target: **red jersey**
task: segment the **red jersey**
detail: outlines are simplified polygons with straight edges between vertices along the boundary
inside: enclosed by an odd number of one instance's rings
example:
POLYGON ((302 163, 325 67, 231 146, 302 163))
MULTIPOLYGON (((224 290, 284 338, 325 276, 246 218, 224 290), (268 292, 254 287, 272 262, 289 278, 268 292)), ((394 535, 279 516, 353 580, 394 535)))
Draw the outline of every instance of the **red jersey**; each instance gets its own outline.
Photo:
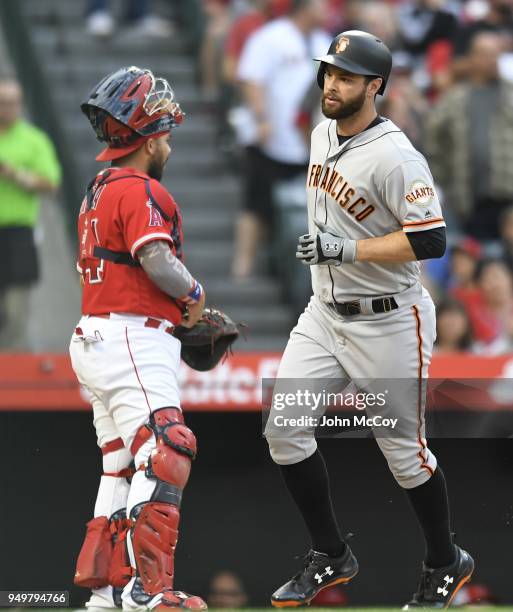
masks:
POLYGON ((164 293, 150 280, 137 260, 137 252, 143 245, 156 240, 168 241, 173 254, 182 260, 182 224, 179 209, 173 198, 159 182, 132 168, 112 168, 99 172, 82 203, 78 221, 79 252, 77 268, 84 281, 82 300, 82 313, 90 315, 110 313, 129 313, 170 320, 175 325, 180 323, 185 305, 164 293))

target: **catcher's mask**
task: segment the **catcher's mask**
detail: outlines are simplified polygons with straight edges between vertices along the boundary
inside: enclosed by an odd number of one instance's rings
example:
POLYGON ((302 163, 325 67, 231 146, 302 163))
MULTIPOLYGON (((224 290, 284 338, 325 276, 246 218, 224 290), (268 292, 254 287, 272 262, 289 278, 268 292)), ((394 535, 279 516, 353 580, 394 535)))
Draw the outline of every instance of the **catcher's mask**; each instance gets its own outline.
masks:
POLYGON ((99 161, 108 161, 122 157, 136 150, 149 138, 163 135, 183 122, 184 116, 179 104, 174 100, 174 93, 166 79, 155 77, 150 70, 133 66, 122 68, 107 76, 96 85, 90 94, 87 101, 81 104, 81 109, 88 118, 99 141, 107 143, 107 147, 95 158, 99 161))

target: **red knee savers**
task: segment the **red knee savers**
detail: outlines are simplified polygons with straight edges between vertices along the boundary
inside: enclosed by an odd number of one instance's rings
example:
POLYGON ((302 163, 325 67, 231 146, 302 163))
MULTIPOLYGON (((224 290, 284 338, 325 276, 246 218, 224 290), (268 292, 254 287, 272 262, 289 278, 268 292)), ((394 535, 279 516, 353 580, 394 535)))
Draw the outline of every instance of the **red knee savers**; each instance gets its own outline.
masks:
POLYGON ((157 594, 164 589, 172 589, 174 574, 174 551, 178 538, 179 510, 174 506, 166 503, 150 502, 145 504, 138 517, 133 531, 132 542, 134 552, 144 591, 151 595, 157 594))
POLYGON ((108 584, 109 569, 112 553, 112 542, 109 521, 107 517, 104 516, 93 519, 87 523, 86 535, 77 561, 76 572, 74 578, 74 584, 78 586, 90 588, 99 588, 108 584))
MULTIPOLYGON (((188 480, 191 469, 191 457, 169 446, 163 438, 160 436, 157 440, 156 447, 152 453, 151 458, 151 468, 154 476, 160 480, 173 485, 183 490, 188 480)), ((172 427, 173 431, 179 428, 183 428, 189 431, 184 425, 172 427)), ((178 437, 181 432, 172 432, 173 437, 178 437)))
POLYGON ((186 486, 189 476, 191 467, 191 460, 195 458, 197 450, 196 438, 191 430, 183 424, 183 415, 175 409, 163 409, 156 412, 154 416, 157 433, 156 447, 151 456, 151 466, 154 476, 158 479, 182 489, 186 486))

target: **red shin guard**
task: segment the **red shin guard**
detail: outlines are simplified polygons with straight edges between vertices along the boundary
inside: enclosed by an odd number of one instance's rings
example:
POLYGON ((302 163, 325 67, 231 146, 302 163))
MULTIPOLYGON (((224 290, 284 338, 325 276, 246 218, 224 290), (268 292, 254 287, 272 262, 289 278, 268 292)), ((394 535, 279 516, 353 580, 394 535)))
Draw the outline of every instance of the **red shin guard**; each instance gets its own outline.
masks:
POLYGON ((155 502, 148 502, 142 509, 137 519, 132 538, 134 553, 137 561, 137 565, 144 590, 147 594, 154 595, 164 590, 173 588, 174 570, 174 553, 178 537, 179 511, 177 507, 170 504, 155 502))
POLYGON ((196 454, 196 440, 192 431, 184 425, 182 413, 178 409, 166 408, 153 413, 150 422, 156 438, 156 446, 152 453, 145 471, 147 478, 156 479, 157 485, 151 498, 142 508, 136 519, 132 535, 132 543, 138 572, 145 592, 152 595, 173 589, 175 547, 178 539, 179 507, 182 491, 188 481, 192 460, 196 454))

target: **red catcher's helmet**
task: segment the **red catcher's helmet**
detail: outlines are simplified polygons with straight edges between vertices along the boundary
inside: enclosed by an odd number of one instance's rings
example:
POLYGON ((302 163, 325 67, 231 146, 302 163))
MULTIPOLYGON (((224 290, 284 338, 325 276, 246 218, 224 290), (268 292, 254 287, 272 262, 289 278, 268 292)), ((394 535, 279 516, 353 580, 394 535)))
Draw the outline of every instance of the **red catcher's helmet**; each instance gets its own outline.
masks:
POLYGON ((87 101, 82 104, 81 108, 88 118, 99 141, 107 143, 107 147, 97 157, 97 161, 108 161, 122 157, 138 149, 146 139, 164 134, 183 122, 184 114, 181 110, 179 104, 174 101, 174 93, 166 79, 156 78, 150 70, 132 66, 122 68, 107 76, 93 89, 87 101))

